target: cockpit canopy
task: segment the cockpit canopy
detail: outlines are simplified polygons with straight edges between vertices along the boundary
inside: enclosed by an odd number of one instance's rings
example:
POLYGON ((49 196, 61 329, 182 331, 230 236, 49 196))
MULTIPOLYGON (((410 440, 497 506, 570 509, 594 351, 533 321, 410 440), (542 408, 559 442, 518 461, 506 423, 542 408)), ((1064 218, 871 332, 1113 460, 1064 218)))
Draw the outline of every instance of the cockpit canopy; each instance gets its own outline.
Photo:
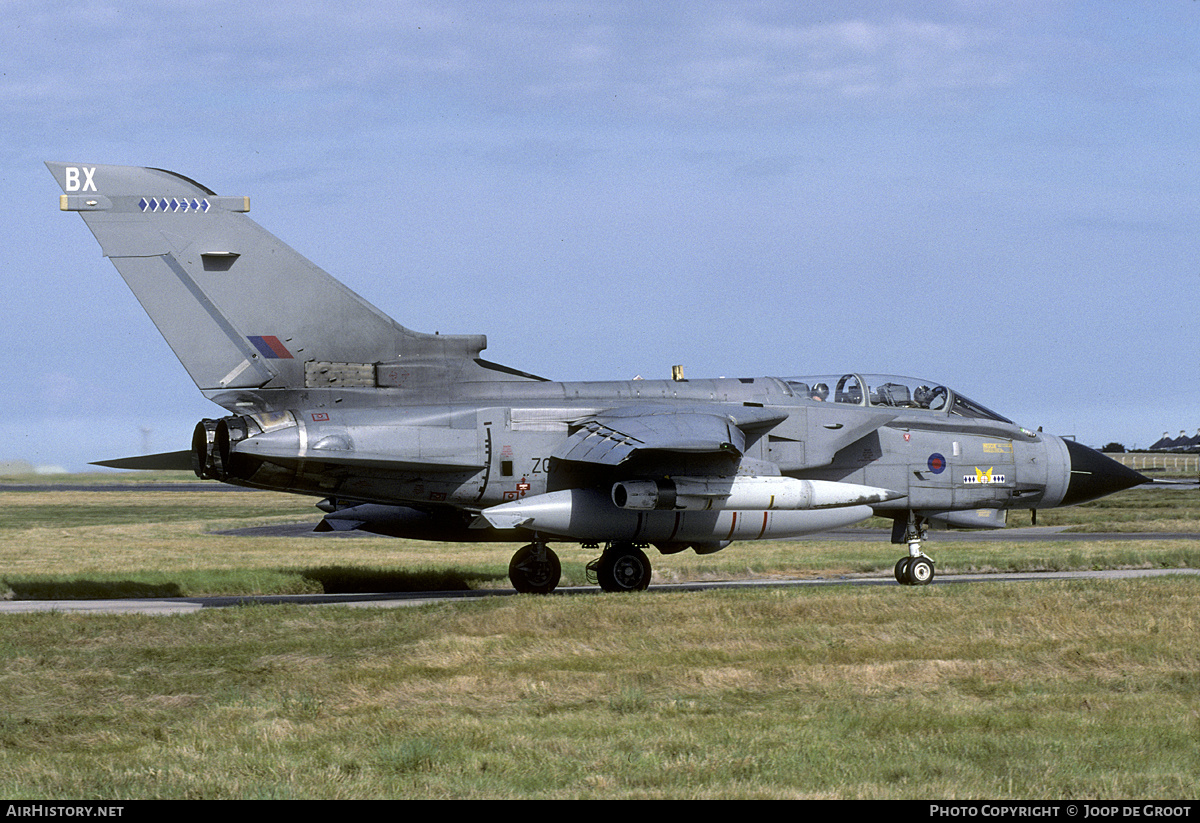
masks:
POLYGON ((785 384, 797 396, 820 402, 830 402, 864 406, 893 408, 937 413, 992 420, 1012 424, 1010 420, 950 389, 931 381, 890 375, 861 375, 852 373, 832 376, 804 376, 784 379, 785 384))

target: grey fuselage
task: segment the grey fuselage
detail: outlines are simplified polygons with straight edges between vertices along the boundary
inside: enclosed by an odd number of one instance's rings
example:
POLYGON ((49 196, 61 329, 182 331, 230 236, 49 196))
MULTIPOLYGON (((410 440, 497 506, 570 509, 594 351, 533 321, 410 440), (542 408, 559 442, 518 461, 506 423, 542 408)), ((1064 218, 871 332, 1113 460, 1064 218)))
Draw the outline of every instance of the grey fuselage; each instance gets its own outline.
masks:
MULTIPOLYGON (((895 518, 910 510, 942 522, 984 528, 1002 526, 1004 510, 1061 506, 1071 481, 1071 456, 1062 438, 1029 431, 1004 420, 951 414, 949 402, 940 410, 815 400, 796 391, 796 381, 761 377, 688 380, 638 380, 605 382, 485 381, 446 386, 441 403, 429 404, 427 391, 410 401, 404 389, 358 388, 243 392, 236 398, 219 398, 225 408, 246 408, 248 436, 235 440, 218 479, 242 485, 314 495, 333 500, 337 506, 362 503, 409 507, 424 514, 396 532, 439 539, 462 528, 461 539, 512 540, 511 533, 467 530, 467 518, 452 516, 562 489, 588 487, 606 495, 617 478, 669 476, 697 470, 691 457, 686 468, 672 465, 677 456, 666 454, 601 471, 557 456, 579 421, 621 406, 652 407, 660 403, 665 413, 693 407, 733 414, 749 409, 783 416, 779 422, 748 434, 740 457, 711 457, 710 470, 731 475, 747 471, 798 478, 847 482, 893 490, 905 496, 872 506, 876 513, 895 518)), ((597 534, 571 537, 603 541, 609 536, 597 534)))

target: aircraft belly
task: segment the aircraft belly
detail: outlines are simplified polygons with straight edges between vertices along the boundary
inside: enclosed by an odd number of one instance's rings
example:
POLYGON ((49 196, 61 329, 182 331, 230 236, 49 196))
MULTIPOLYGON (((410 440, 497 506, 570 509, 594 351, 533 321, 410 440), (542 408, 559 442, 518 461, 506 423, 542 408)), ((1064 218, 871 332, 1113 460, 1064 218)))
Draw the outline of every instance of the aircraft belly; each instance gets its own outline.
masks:
POLYGON ((438 475, 432 473, 424 475, 377 477, 353 476, 339 483, 335 489, 324 493, 348 500, 393 504, 450 505, 456 507, 464 507, 474 505, 481 478, 479 473, 470 476, 458 475, 438 475))

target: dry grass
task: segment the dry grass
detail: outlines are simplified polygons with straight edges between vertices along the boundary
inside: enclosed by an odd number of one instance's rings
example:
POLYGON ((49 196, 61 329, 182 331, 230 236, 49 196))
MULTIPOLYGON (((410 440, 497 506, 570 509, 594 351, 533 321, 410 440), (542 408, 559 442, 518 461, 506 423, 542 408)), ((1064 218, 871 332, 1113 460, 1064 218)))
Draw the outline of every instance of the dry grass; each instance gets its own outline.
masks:
MULTIPOLYGON (((496 598, 393 610, 256 606, 169 617, 42 614, 2 616, 0 631, 0 794, 9 798, 950 798, 1196 798, 1200 761, 1200 579, 1167 579, 685 593, 496 598)), ((129 582, 182 594, 302 591, 361 585, 397 590, 455 578, 462 587, 504 587, 510 545, 444 545, 376 538, 276 538, 214 534, 213 530, 317 518, 309 500, 254 492, 0 492, 0 566, 13 589, 28 592, 37 580, 79 595, 129 582)), ((898 550, 885 542, 784 541, 738 545, 710 557, 681 554, 655 559, 657 580, 889 572, 898 550)), ((935 542, 940 571, 1200 565, 1196 540, 1041 543, 935 542)), ((1073 509, 1092 528, 1121 514, 1179 524, 1184 518, 1154 515, 1164 498, 1120 500, 1110 510, 1073 509)), ((577 583, 590 552, 563 545, 564 571, 577 583)))
POLYGON ((1195 799, 1200 756, 1200 644, 1196 644, 1200 580, 1173 580, 818 590, 552 598, 518 597, 394 611, 257 607, 172 618, 32 615, 0 624, 0 794, 10 797, 351 797, 744 798, 765 797, 1012 798, 1127 797, 1195 799))

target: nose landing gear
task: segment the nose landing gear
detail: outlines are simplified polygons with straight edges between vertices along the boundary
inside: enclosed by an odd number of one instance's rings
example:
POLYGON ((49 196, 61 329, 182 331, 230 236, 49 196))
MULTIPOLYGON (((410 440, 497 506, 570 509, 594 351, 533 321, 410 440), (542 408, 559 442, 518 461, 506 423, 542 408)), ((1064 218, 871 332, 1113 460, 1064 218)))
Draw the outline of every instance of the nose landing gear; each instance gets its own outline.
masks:
POLYGON ((934 562, 921 551, 921 542, 928 537, 924 525, 924 520, 910 511, 906 523, 897 518, 894 522, 892 537, 892 543, 907 543, 909 555, 900 559, 894 569, 895 579, 902 585, 927 585, 933 581, 935 575, 934 562))

